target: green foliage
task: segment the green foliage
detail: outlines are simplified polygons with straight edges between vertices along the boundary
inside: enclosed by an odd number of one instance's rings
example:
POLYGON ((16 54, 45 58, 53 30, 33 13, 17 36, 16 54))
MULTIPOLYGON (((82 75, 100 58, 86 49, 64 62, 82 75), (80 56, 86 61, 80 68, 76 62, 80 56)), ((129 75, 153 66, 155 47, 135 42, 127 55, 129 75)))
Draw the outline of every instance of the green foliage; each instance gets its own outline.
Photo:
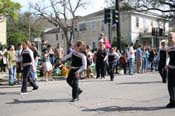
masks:
MULTIPOLYGON (((126 44, 127 44, 123 37, 121 37, 120 42, 120 46, 121 50, 124 49, 126 44)), ((117 47, 117 39, 118 38, 114 37, 112 43, 112 47, 117 47)))
POLYGON ((12 44, 16 46, 17 44, 22 42, 22 41, 38 37, 40 37, 43 30, 44 23, 42 21, 38 21, 38 19, 33 17, 32 17, 30 13, 26 13, 22 14, 19 14, 19 18, 20 19, 16 20, 9 18, 7 21, 7 41, 8 45, 12 44), (30 28, 30 32, 29 30, 30 28))
POLYGON ((13 2, 10 0, 0 0, 0 14, 6 17, 10 17, 16 20, 17 20, 18 16, 17 10, 18 11, 21 7, 22 6, 18 3, 13 2))
POLYGON ((12 45, 17 46, 18 44, 19 43, 20 43, 25 40, 26 40, 25 34, 21 32, 14 32, 16 33, 11 33, 9 34, 7 42, 8 42, 8 45, 12 45))

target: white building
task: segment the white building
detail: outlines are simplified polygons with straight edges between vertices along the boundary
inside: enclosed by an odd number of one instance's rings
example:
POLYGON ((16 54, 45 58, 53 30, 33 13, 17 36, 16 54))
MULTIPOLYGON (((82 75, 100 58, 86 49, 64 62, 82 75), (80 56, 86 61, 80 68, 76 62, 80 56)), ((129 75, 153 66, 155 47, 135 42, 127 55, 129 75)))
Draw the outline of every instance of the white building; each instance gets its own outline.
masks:
MULTIPOLYGON (((121 37, 122 40, 129 44, 131 42, 137 42, 141 43, 144 42, 152 46, 153 48, 155 45, 155 39, 156 38, 151 35, 152 29, 154 27, 156 27, 164 29, 166 33, 169 31, 169 23, 164 21, 166 20, 159 15, 155 13, 149 12, 144 12, 126 11, 122 11, 120 14, 121 37)), ((104 9, 100 11, 96 12, 83 17, 78 17, 77 20, 75 27, 75 36, 74 41, 81 40, 85 41, 85 43, 89 45, 93 48, 97 48, 98 39, 101 32, 103 32, 108 38, 108 25, 104 23, 104 9)), ((45 36, 51 45, 56 46, 56 43, 60 42, 62 45, 62 47, 66 47, 66 45, 64 39, 64 35, 61 30, 57 31, 55 31, 59 29, 53 29, 46 32, 45 31, 45 36)), ((112 40, 115 35, 116 37, 116 27, 114 24, 111 28, 112 32, 112 35, 111 41, 115 41, 113 40, 112 40)), ((158 40, 163 38, 163 36, 162 36, 158 38, 158 40)))
MULTIPOLYGON (((153 27, 157 27, 165 29, 165 33, 169 31, 169 26, 167 22, 165 22, 163 18, 159 15, 154 13, 148 12, 142 12, 126 11, 122 11, 120 15, 120 16, 121 36, 127 44, 128 43, 132 42, 135 43, 137 40, 141 42, 146 41, 148 45, 149 44, 155 44, 155 40, 153 36, 151 35, 152 29, 153 27)), ((96 48, 99 35, 103 31, 108 38, 108 28, 107 24, 104 24, 104 10, 101 10, 101 11, 91 14, 81 18, 78 20, 78 24, 77 39, 83 40, 84 41, 88 44, 96 48)), ((116 36, 116 28, 113 24, 112 29, 112 37, 116 36)))
POLYGON ((7 31, 6 22, 5 18, 0 17, 0 43, 3 44, 7 44, 7 31))

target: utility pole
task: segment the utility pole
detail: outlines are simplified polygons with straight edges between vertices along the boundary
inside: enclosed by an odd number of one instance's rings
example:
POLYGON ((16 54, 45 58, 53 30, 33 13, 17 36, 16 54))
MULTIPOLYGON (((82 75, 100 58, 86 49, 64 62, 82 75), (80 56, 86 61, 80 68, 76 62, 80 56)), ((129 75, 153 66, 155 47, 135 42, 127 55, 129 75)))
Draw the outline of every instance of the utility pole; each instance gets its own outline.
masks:
POLYGON ((115 0, 115 10, 118 11, 118 23, 116 23, 116 28, 117 26, 116 30, 117 29, 116 33, 117 37, 117 47, 120 51, 120 40, 121 36, 120 27, 120 11, 119 0, 115 0))

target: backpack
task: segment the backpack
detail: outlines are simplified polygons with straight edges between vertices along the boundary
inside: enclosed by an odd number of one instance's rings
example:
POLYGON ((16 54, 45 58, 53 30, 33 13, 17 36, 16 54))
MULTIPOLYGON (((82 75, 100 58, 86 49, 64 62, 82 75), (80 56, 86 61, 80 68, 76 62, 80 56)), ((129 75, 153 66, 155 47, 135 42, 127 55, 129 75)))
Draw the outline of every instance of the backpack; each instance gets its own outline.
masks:
POLYGON ((122 65, 126 64, 126 61, 124 57, 122 55, 119 59, 119 63, 122 65))

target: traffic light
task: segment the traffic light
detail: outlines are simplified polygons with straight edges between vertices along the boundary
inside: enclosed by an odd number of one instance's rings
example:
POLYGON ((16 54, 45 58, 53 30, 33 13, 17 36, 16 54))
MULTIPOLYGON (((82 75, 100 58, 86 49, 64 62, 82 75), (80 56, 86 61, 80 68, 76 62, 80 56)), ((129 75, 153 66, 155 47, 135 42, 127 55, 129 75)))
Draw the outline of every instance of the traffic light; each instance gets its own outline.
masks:
POLYGON ((105 11, 104 16, 104 23, 107 24, 105 23, 110 23, 111 21, 111 9, 104 9, 104 13, 105 11))
POLYGON ((117 10, 112 10, 112 24, 115 24, 119 22, 119 14, 117 10))
POLYGON ((152 28, 152 36, 155 36, 156 34, 156 28, 152 28))

